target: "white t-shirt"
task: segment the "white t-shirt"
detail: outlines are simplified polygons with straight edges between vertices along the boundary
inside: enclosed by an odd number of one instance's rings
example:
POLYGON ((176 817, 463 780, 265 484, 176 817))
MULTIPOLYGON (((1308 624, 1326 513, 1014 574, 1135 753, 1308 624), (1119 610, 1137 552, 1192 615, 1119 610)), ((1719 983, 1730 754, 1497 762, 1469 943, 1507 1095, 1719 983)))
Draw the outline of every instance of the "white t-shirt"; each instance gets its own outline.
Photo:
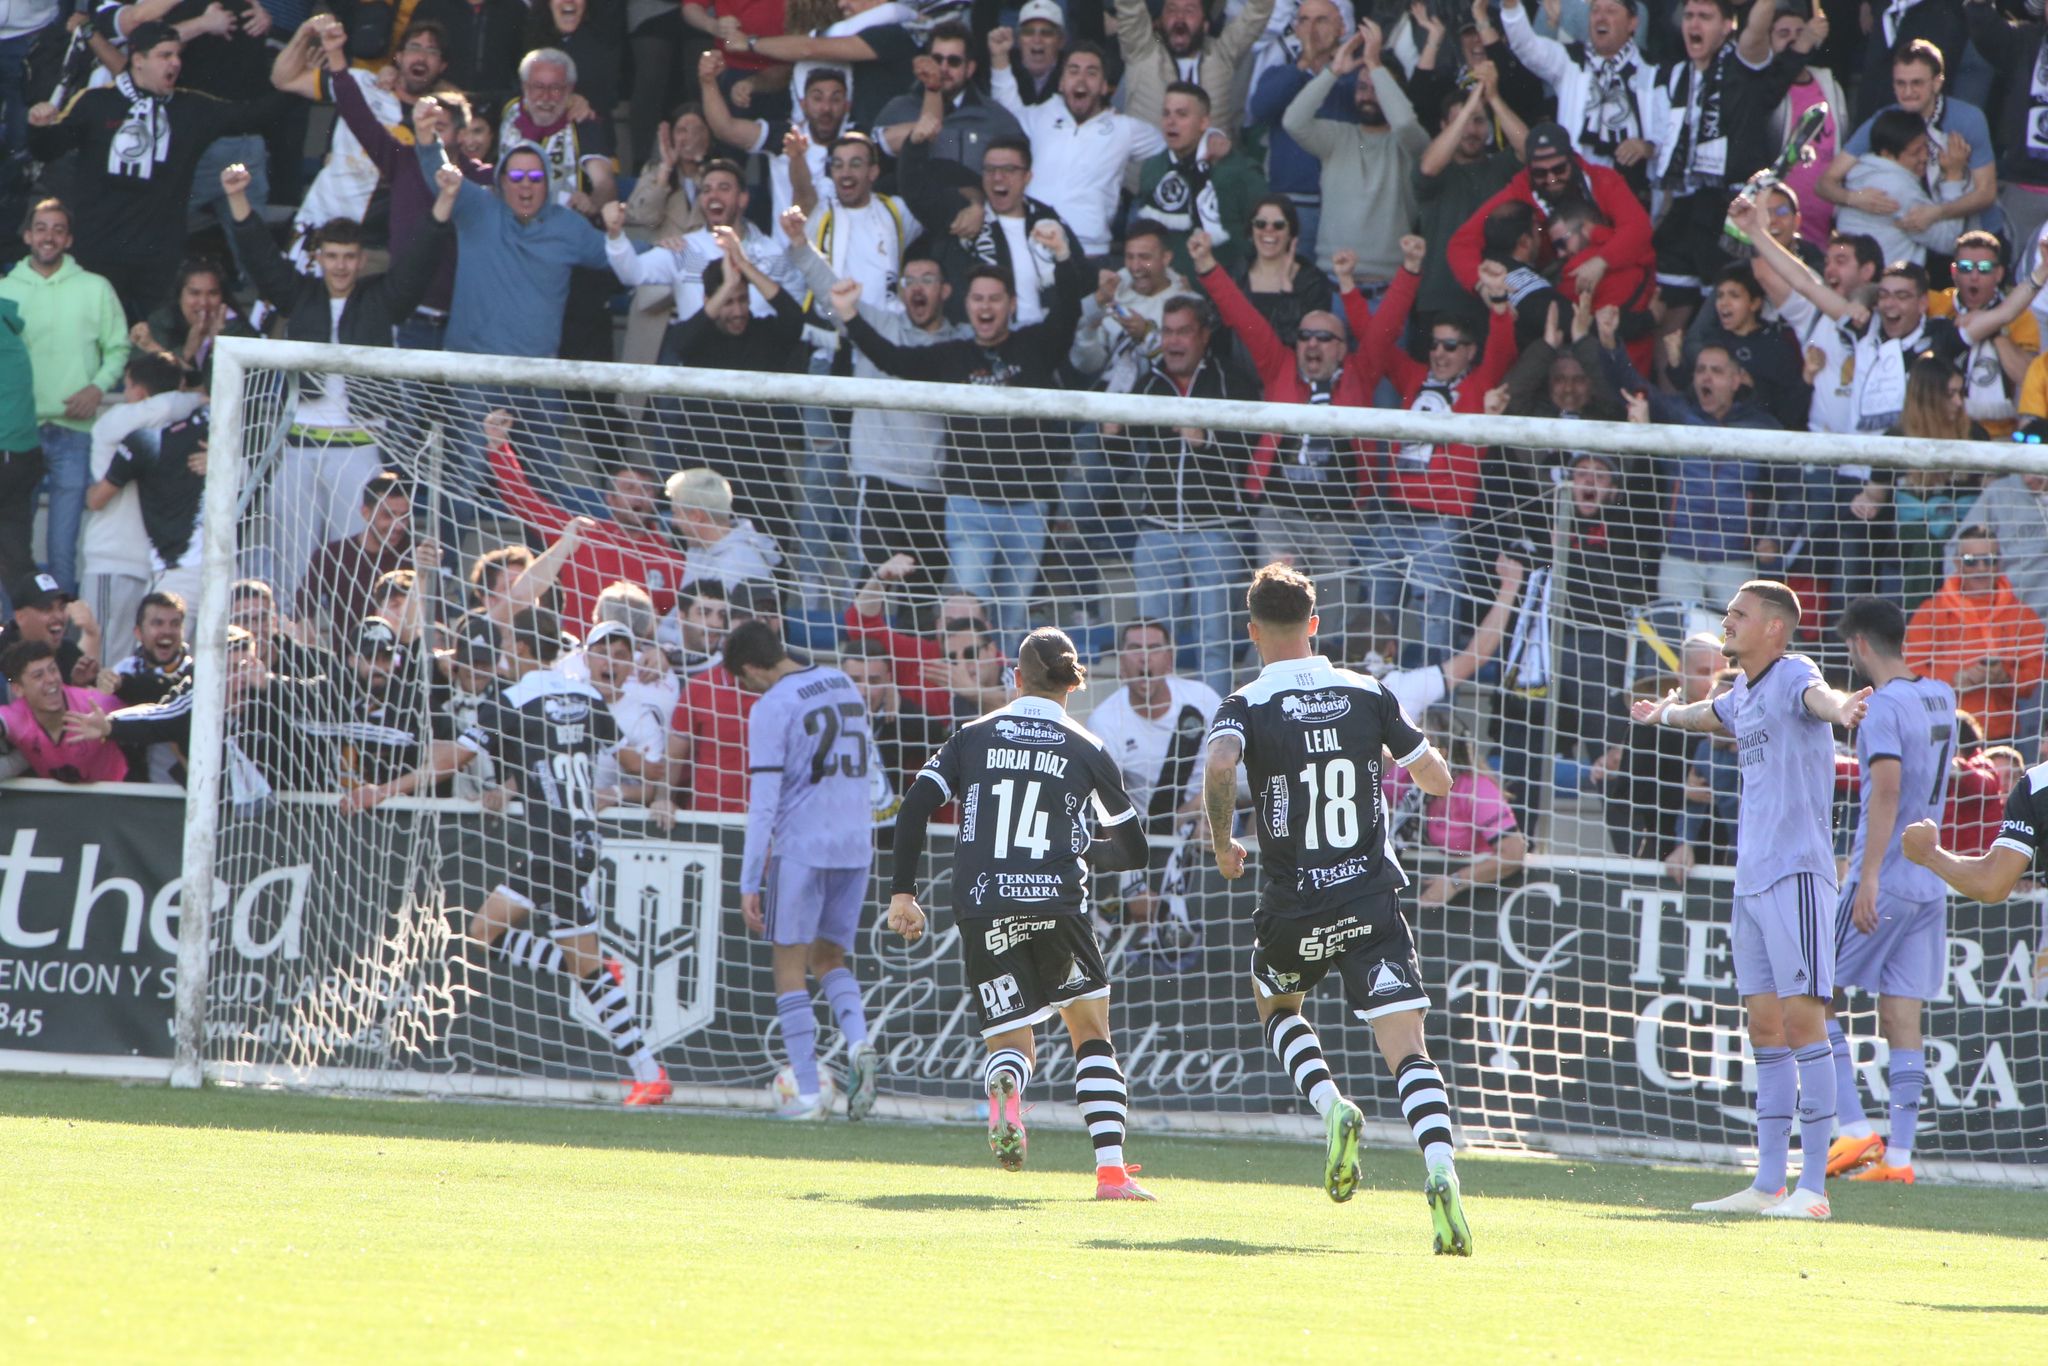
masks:
POLYGON ((1447 681, 1440 667, 1433 665, 1411 670, 1392 670, 1378 680, 1381 686, 1395 698, 1411 721, 1419 723, 1423 713, 1444 699, 1448 692, 1447 681))
POLYGON ((1188 736, 1184 745, 1188 774, 1176 807, 1198 793, 1202 777, 1203 742, 1221 699, 1211 687, 1198 681, 1171 676, 1165 680, 1170 702, 1158 718, 1146 718, 1131 703, 1131 687, 1124 686, 1090 713, 1087 727, 1101 740, 1122 773, 1128 794, 1140 813, 1148 810, 1177 734, 1188 736))
MULTIPOLYGON (((81 575, 122 575, 147 580, 153 576, 151 546, 141 517, 139 487, 132 483, 121 488, 105 507, 85 514, 79 549, 81 575)), ((99 416, 91 429, 90 482, 105 480, 117 448, 130 433, 147 428, 162 427, 183 420, 205 404, 204 394, 178 391, 110 407, 99 416)))
POLYGON ((1015 116, 1032 143, 1034 170, 1032 184, 1034 196, 1053 208, 1072 229, 1084 255, 1106 254, 1111 240, 1111 220, 1121 193, 1126 165, 1165 150, 1165 140, 1159 128, 1108 109, 1081 123, 1076 120, 1058 94, 1037 105, 1023 105, 1013 71, 1007 67, 992 73, 992 98, 1015 116))
MULTIPOLYGON (((351 426, 347 397, 346 379, 339 375, 320 376, 317 382, 309 379, 301 384, 299 401, 293 421, 300 426, 332 428, 351 426)), ((348 299, 329 297, 330 321, 328 342, 338 341, 339 322, 348 299)))
POLYGON ((1799 341, 1802 359, 1807 348, 1818 349, 1825 359, 1813 385, 1809 411, 1809 430, 1847 435, 1855 431, 1854 390, 1856 335, 1854 329, 1825 315, 1805 296, 1793 293, 1780 305, 1780 320, 1792 328, 1799 341))
POLYGON ((919 236, 920 226, 907 207, 891 197, 875 193, 862 208, 852 209, 841 203, 821 206, 810 227, 811 244, 829 262, 836 278, 853 278, 863 286, 863 298, 888 311, 902 311, 895 291, 905 248, 919 236))
POLYGON ((1014 216, 996 216, 995 221, 1007 240, 1015 286, 1015 326, 1028 326, 1042 321, 1045 315, 1043 293, 1029 236, 1026 218, 1021 213, 1014 216))

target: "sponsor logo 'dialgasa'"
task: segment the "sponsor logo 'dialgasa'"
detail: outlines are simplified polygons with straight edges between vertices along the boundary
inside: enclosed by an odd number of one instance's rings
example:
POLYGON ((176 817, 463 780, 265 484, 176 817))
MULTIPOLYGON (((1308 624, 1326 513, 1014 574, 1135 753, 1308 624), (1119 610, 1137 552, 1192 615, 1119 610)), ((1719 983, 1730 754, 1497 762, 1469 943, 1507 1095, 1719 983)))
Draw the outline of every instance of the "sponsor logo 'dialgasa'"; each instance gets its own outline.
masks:
POLYGON ((1060 745, 1066 742, 1067 732, 1057 724, 1026 718, 1002 717, 993 722, 996 733, 1004 742, 1027 745, 1060 745))
POLYGON ((1316 692, 1286 695, 1280 700, 1283 713, 1288 719, 1305 724, 1325 723, 1348 715, 1352 705, 1351 698, 1342 692, 1325 690, 1316 692))

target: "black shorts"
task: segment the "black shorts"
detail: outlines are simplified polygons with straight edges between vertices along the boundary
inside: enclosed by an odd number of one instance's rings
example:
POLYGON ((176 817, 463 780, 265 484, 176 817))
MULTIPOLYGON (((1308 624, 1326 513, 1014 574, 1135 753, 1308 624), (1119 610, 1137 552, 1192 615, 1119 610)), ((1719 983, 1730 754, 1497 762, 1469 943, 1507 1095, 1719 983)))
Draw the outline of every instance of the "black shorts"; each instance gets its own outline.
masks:
POLYGON ((968 989, 973 996, 984 1037, 1038 1024, 1077 1000, 1108 997, 1110 990, 1101 945, 1083 914, 1016 915, 961 923, 960 928, 968 989))
POLYGON ((556 922, 552 932, 557 935, 570 935, 597 929, 600 919, 593 882, 598 860, 598 842, 594 830, 569 837, 542 838, 523 848, 513 847, 506 874, 493 890, 529 910, 545 913, 556 922))
POLYGON ((1279 917, 1262 911, 1254 918, 1255 945, 1251 970, 1255 988, 1261 997, 1306 993, 1335 968, 1343 983, 1347 1002, 1358 1020, 1367 1021, 1399 1011, 1428 1009, 1429 999, 1422 982, 1414 940, 1394 892, 1376 893, 1345 908, 1300 918, 1279 917))
MULTIPOLYGON (((1672 200, 1653 237, 1659 283, 1682 296, 1688 291, 1706 292, 1716 274, 1735 259, 1722 245, 1727 209, 1737 191, 1733 188, 1708 188, 1672 200)), ((1680 296, 1673 303, 1694 302, 1680 296)))

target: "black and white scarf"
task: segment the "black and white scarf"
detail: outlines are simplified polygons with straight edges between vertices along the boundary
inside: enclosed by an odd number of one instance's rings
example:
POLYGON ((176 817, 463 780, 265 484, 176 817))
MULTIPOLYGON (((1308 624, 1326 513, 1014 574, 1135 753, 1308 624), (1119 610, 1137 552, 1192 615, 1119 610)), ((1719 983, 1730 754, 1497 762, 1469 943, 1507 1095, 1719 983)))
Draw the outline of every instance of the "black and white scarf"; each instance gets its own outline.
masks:
POLYGON ((117 92, 129 101, 128 115, 110 140, 106 172, 112 177, 150 180, 157 166, 167 160, 171 138, 171 124, 168 108, 169 98, 155 96, 136 87, 130 75, 125 72, 114 81, 117 92))
POLYGON ((1722 105, 1729 63, 1736 60, 1737 43, 1731 36, 1702 73, 1686 58, 1677 62, 1667 89, 1672 110, 1678 121, 1678 137, 1663 178, 1664 188, 1683 194, 1724 183, 1726 175, 1727 135, 1722 105), (1698 112, 1697 122, 1688 116, 1696 101, 1698 112))
POLYGON ((1633 85, 1640 55, 1632 40, 1611 56, 1599 57, 1583 44, 1574 44, 1567 50, 1585 72, 1588 82, 1578 146, 1609 158, 1623 141, 1644 136, 1642 116, 1633 85))
POLYGON ((2026 147, 2029 155, 2038 160, 2048 160, 2048 40, 2044 40, 2038 46, 2030 77, 2029 102, 2025 133, 2026 147))
POLYGON ((1231 239, 1222 221, 1217 193, 1211 178, 1211 164, 1199 146, 1193 155, 1179 158, 1168 152, 1168 169, 1153 189, 1147 201, 1145 214, 1173 232, 1189 232, 1198 227, 1208 233, 1213 243, 1219 246, 1231 239))

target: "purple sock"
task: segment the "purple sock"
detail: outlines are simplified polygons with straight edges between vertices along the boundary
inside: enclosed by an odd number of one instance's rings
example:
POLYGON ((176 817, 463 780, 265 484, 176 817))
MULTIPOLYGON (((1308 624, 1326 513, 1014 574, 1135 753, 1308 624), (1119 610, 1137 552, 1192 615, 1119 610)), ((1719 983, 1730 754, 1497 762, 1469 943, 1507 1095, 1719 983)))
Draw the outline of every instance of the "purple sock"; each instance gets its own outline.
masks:
POLYGON ((826 973, 820 980, 820 985, 839 1028, 849 1048, 856 1047, 867 1041, 868 1032, 861 992, 857 981, 849 969, 842 967, 826 973))
POLYGON ((1798 1110, 1802 1156, 1801 1189, 1816 1193, 1825 1191, 1826 1156, 1836 1117, 1836 1079, 1832 1048, 1824 1041, 1803 1047, 1794 1055, 1798 1082, 1798 1110))
POLYGON ((1852 1052, 1839 1019, 1830 1019, 1826 1025, 1833 1058, 1838 1128, 1867 1124, 1868 1120, 1861 1104, 1852 1052))
POLYGON ((1789 1048, 1754 1048, 1757 1082, 1758 1166, 1754 1186, 1761 1191, 1774 1194, 1784 1186, 1789 1157, 1790 1138, 1797 1085, 1797 1073, 1789 1048))
POLYGON ((809 993, 801 991, 778 994, 776 1003, 784 1045, 800 1095, 811 1096, 818 1094, 820 1087, 816 1055, 816 1022, 809 993))
POLYGON ((1890 1097, 1890 1131, 1887 1144, 1887 1160, 1893 1165, 1908 1165, 1911 1159, 1925 1079, 1925 1049, 1900 1049, 1891 1050, 1888 1062, 1888 1074, 1890 1097))

